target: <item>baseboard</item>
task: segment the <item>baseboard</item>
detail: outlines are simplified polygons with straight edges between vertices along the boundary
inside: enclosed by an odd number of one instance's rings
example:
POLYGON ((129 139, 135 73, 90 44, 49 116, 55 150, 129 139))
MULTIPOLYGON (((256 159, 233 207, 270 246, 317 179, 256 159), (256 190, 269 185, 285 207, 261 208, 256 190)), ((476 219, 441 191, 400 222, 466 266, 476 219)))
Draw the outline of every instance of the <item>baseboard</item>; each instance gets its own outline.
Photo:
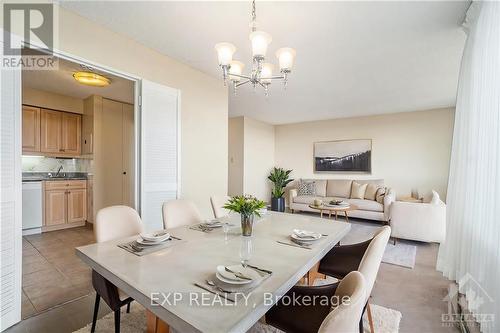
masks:
POLYGON ((77 227, 80 227, 85 226, 86 222, 85 221, 81 221, 81 222, 68 223, 50 226, 43 226, 42 228, 42 232, 46 232, 59 230, 77 227))

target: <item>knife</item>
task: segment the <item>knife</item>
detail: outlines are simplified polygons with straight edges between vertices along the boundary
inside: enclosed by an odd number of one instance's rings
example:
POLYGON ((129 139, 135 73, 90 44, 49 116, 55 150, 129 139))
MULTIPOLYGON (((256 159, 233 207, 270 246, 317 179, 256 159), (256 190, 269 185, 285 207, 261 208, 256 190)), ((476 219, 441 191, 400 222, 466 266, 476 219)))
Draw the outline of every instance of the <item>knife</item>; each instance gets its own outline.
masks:
POLYGON ((286 242, 280 241, 276 241, 281 244, 290 246, 295 247, 304 248, 302 249, 307 249, 311 250, 312 248, 310 247, 297 244, 294 244, 286 242))
POLYGON ((235 301, 229 298, 224 296, 213 290, 198 283, 194 283, 194 285, 204 290, 214 294, 220 297, 222 297, 234 303, 235 301))
POLYGON ((272 274, 273 273, 272 271, 260 268, 259 267, 248 264, 246 265, 249 267, 257 270, 268 274, 272 274))

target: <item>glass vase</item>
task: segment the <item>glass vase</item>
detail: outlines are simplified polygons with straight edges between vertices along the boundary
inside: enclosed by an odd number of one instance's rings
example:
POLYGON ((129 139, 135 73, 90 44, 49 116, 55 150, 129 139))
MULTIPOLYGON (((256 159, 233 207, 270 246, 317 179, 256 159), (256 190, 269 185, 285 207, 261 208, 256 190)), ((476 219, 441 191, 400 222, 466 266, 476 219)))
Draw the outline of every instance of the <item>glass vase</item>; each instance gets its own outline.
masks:
POLYGON ((253 224, 254 214, 250 214, 252 215, 241 215, 241 220, 242 236, 251 236, 252 234, 253 228, 253 224))

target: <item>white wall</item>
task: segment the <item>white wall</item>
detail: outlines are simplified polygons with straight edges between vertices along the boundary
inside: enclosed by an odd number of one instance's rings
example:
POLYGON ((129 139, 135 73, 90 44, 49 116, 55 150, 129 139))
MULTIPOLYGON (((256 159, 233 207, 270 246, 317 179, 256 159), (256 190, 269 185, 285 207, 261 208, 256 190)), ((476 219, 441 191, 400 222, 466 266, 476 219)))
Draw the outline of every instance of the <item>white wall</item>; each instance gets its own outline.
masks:
POLYGON ((249 194, 267 202, 270 201, 271 184, 267 179, 268 174, 274 165, 275 155, 274 126, 269 124, 246 117, 236 117, 229 120, 229 164, 228 195, 234 195, 249 194))
POLYGON ((387 186, 394 187, 399 197, 409 195, 413 189, 417 189, 420 194, 426 194, 432 189, 436 189, 444 200, 446 195, 452 139, 454 108, 443 109, 353 118, 346 118, 275 126, 275 153, 276 165, 288 169, 293 169, 292 178, 384 178, 387 186), (372 175, 356 174, 313 174, 313 143, 318 141, 341 140, 344 139, 372 139, 372 175))
POLYGON ((269 124, 246 117, 244 117, 244 188, 245 194, 251 194, 264 201, 270 202, 271 194, 271 183, 267 180, 270 170, 274 167, 275 159, 275 133, 274 126, 269 124))
POLYGON ((118 34, 62 8, 59 8, 59 50, 117 70, 126 72, 157 83, 181 90, 181 196, 194 201, 204 216, 211 216, 209 197, 215 193, 225 193, 227 189, 227 181, 228 103, 227 90, 219 79, 211 77, 184 64, 150 49, 127 37, 118 34))
POLYGON ((228 127, 228 195, 233 196, 244 194, 244 117, 237 117, 235 118, 231 118, 230 117, 228 127))

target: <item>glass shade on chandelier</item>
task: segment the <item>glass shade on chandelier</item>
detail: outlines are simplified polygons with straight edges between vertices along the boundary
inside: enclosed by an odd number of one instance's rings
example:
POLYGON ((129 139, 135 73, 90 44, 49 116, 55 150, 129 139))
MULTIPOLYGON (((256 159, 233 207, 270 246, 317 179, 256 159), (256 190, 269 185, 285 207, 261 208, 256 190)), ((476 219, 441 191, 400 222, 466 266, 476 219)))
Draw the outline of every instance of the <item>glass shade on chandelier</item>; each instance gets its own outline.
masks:
POLYGON ((215 48, 217 52, 219 65, 222 66, 227 66, 231 63, 233 55, 236 50, 236 48, 233 44, 225 42, 215 44, 215 48))
POLYGON ((276 52, 276 56, 278 59, 281 73, 282 72, 290 72, 293 66, 296 53, 295 49, 289 48, 281 48, 276 52))
POLYGON ((262 31, 253 31, 249 36, 250 42, 251 40, 253 58, 264 59, 266 55, 268 46, 271 42, 272 41, 272 37, 267 33, 262 31))
POLYGON ((229 72, 229 76, 231 80, 235 82, 239 82, 241 80, 241 76, 243 71, 244 66, 245 66, 242 62, 238 61, 233 61, 230 63, 229 72))

